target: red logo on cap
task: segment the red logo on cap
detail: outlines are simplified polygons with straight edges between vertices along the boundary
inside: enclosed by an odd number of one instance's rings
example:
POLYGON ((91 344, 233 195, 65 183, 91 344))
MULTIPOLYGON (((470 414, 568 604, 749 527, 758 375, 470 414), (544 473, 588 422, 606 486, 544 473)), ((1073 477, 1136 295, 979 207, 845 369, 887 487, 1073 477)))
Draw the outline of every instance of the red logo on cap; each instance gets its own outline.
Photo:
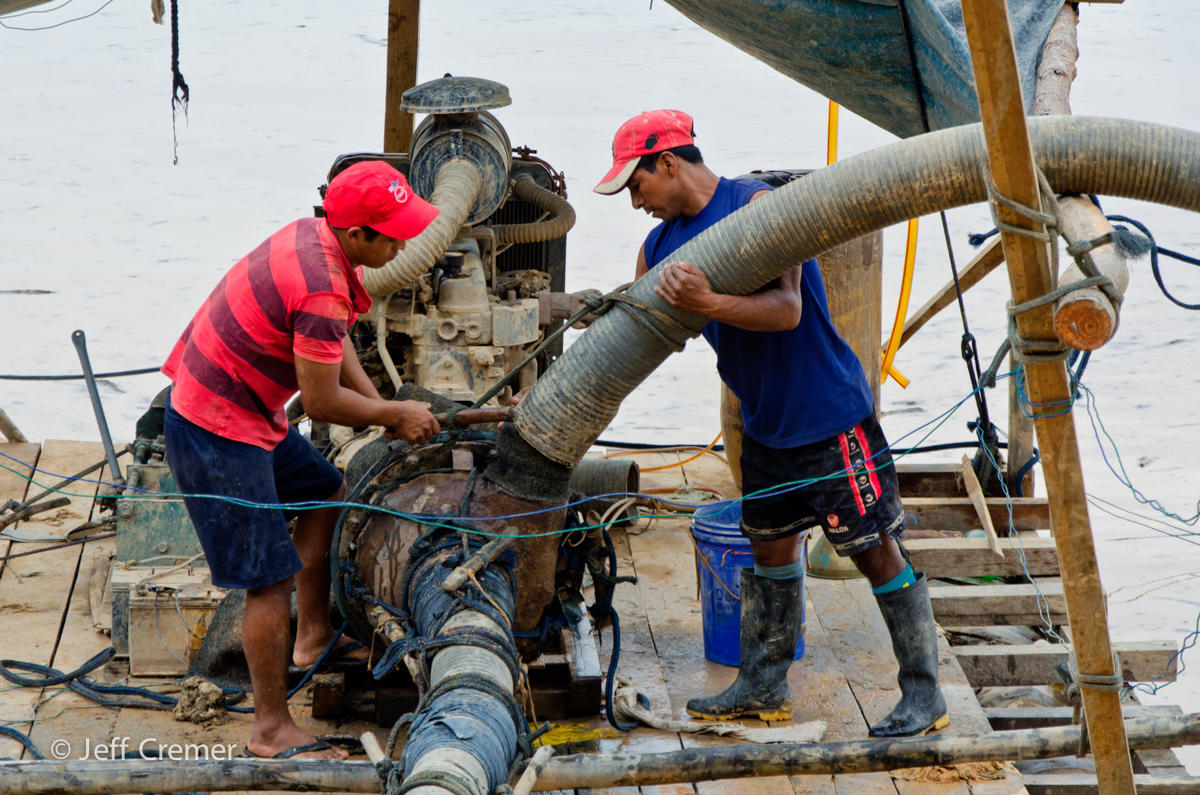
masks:
POLYGON ((838 527, 840 521, 837 514, 829 513, 826 519, 828 527, 834 528, 838 527))

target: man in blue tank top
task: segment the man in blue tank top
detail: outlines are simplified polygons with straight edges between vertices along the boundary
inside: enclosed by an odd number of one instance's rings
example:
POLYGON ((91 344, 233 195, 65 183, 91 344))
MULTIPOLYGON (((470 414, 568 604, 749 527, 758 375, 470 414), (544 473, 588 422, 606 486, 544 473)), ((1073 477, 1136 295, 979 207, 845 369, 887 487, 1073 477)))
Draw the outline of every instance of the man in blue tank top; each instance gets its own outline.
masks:
POLYGON ((741 458, 743 501, 741 530, 750 540, 755 566, 741 571, 741 660, 737 680, 721 694, 689 700, 686 711, 699 718, 719 720, 750 716, 766 720, 791 719, 792 709, 786 676, 801 629, 802 601, 799 532, 819 524, 839 555, 849 557, 869 581, 891 635, 899 667, 900 703, 869 731, 875 737, 914 736, 948 725, 947 709, 938 685, 937 637, 924 574, 913 572, 898 544, 904 525, 894 465, 874 412, 873 396, 857 357, 837 333, 830 319, 822 278, 815 258, 804 262, 753 294, 741 296, 714 293, 705 275, 693 263, 672 261, 671 254, 686 242, 771 189, 761 181, 730 181, 709 170, 695 146, 692 117, 676 109, 640 113, 621 126, 613 140, 613 166, 594 190, 608 196, 627 188, 633 205, 662 221, 647 237, 637 257, 636 277, 660 266, 659 295, 674 307, 710 319, 701 332, 716 352, 718 373, 740 401, 745 433, 741 458))

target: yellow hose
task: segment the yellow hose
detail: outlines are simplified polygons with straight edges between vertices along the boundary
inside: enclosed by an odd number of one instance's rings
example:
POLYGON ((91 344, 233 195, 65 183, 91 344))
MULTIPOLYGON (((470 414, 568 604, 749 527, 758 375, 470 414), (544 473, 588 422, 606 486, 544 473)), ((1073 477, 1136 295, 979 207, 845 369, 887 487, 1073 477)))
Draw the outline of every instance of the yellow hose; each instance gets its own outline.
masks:
POLYGON ((901 289, 892 331, 884 353, 881 370, 881 381, 885 381, 890 374, 902 388, 907 388, 909 380, 893 367, 893 360, 898 350, 906 316, 911 290, 914 267, 919 220, 914 218, 908 221, 907 239, 901 289))
POLYGON ((827 136, 827 165, 833 164, 837 159, 838 137, 838 125, 839 105, 831 100, 829 102, 827 136))
POLYGON ((695 455, 685 460, 670 464, 655 467, 645 468, 639 468, 642 473, 666 470, 673 468, 680 467, 695 460, 708 453, 717 443, 721 437, 721 433, 720 432, 708 446, 695 455))
MULTIPOLYGON (((906 315, 908 301, 910 296, 917 230, 917 220, 913 219, 909 221, 904 273, 900 301, 891 338, 885 348, 886 354, 883 361, 881 378, 884 382, 890 374, 902 388, 907 388, 910 382, 900 371, 893 366, 893 360, 899 346, 899 341, 906 315)), ((838 139, 839 105, 830 99, 828 106, 827 141, 827 166, 837 161, 838 151, 838 139)))

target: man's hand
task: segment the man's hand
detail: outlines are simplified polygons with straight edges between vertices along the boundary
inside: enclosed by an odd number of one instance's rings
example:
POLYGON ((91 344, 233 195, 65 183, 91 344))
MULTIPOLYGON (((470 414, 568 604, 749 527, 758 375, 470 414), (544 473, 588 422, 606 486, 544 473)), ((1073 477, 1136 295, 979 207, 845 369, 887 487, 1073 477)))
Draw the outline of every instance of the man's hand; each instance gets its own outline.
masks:
POLYGON ((655 287, 656 293, 674 307, 689 313, 708 316, 713 314, 717 297, 704 273, 691 262, 670 262, 661 267, 660 283, 655 287))
POLYGON ((385 435, 392 439, 401 439, 413 445, 426 443, 440 431, 440 425, 430 410, 430 404, 422 401, 408 400, 388 402, 388 421, 384 423, 385 435))

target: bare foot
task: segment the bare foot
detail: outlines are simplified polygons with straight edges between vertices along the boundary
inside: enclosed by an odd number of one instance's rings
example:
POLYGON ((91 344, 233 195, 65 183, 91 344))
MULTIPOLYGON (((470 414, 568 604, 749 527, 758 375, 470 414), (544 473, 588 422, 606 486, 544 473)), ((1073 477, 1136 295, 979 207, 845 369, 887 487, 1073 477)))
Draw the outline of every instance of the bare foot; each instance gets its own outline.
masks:
POLYGON ((290 749, 320 742, 314 737, 293 724, 271 736, 258 736, 253 732, 246 748, 254 756, 266 758, 311 759, 343 760, 348 758, 348 752, 335 746, 292 754, 285 757, 278 756, 290 749))
MULTIPOLYGON (((292 654, 293 664, 297 666, 306 667, 314 664, 329 641, 329 636, 317 644, 302 644, 298 638, 292 654)), ((342 653, 338 651, 349 645, 358 642, 344 635, 338 640, 330 654, 330 658, 339 661, 356 661, 369 659, 370 650, 364 646, 342 653)))

